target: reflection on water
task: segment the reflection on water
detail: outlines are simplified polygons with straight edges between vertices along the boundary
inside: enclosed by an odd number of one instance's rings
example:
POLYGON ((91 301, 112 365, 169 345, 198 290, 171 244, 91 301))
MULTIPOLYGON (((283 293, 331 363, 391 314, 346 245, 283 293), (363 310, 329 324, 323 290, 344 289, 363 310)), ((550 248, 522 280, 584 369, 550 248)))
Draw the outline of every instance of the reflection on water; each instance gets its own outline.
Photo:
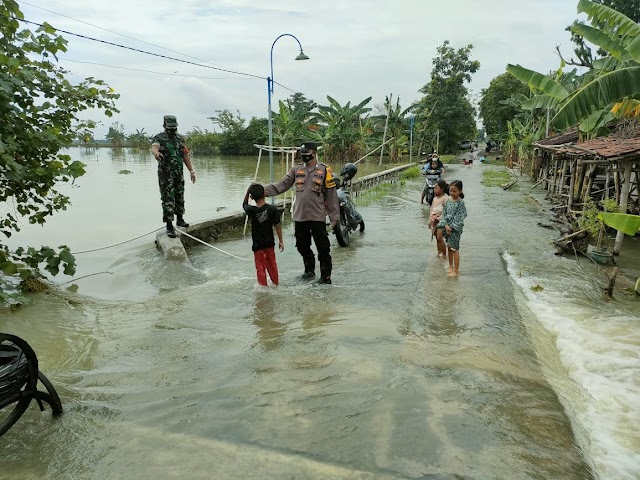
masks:
MULTIPOLYGON (((461 249, 461 277, 444 276, 446 262, 437 259, 425 225, 424 208, 417 203, 421 186, 418 180, 393 188, 390 197, 359 208, 367 221, 367 232, 354 236, 350 248, 339 248, 333 239, 334 286, 317 286, 296 280, 302 267, 289 223, 284 226, 285 252, 276 255, 283 282, 278 288, 256 290, 254 265, 197 246, 189 252, 194 268, 166 263, 148 240, 85 257, 89 268, 109 268, 114 274, 80 283, 80 293, 96 293, 97 298, 58 294, 37 296, 33 307, 0 316, 0 329, 23 336, 38 350, 42 368, 60 391, 67 413, 56 421, 32 408, 20 423, 0 440, 1 478, 97 479, 108 478, 383 478, 593 478, 591 465, 600 466, 570 407, 572 396, 555 385, 573 381, 552 363, 559 357, 554 340, 545 334, 511 274, 514 266, 502 258, 503 252, 516 246, 523 266, 535 258, 545 270, 558 261, 541 253, 547 249, 534 217, 524 222, 512 192, 484 190, 480 183, 481 168, 457 169, 453 173, 464 181, 469 214, 461 249), (495 237, 495 230, 510 231, 508 236, 495 237)), ((96 178, 88 177, 94 196, 115 195, 112 207, 94 201, 83 184, 75 204, 91 207, 75 219, 90 227, 78 233, 78 243, 108 242, 99 222, 128 224, 124 236, 133 228, 123 219, 137 215, 136 230, 159 211, 153 163, 125 153, 116 160, 96 159, 96 178), (124 176, 116 174, 124 166, 135 173, 124 176)), ((255 167, 255 159, 209 159, 200 160, 198 185, 187 190, 188 210, 208 215, 217 205, 236 209, 255 167)), ((220 243, 227 252, 250 258, 250 238, 235 238, 220 243)), ((623 468, 632 473, 633 458, 627 449, 623 468)), ((66 232, 63 218, 51 231, 66 232)))

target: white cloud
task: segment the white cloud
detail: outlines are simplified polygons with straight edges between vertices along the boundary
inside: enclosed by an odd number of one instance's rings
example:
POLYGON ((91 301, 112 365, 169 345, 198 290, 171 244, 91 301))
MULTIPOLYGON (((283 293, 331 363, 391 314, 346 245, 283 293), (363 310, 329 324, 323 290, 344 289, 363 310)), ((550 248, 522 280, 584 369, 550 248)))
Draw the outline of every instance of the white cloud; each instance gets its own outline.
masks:
MULTIPOLYGON (((427 82, 436 48, 447 38, 457 48, 473 43, 473 57, 482 63, 470 86, 475 93, 486 87, 492 78, 503 72, 507 63, 518 63, 540 71, 555 69, 559 62, 553 50, 558 43, 570 50, 569 34, 563 30, 576 18, 576 0, 450 0, 446 2, 411 0, 392 2, 385 0, 333 0, 312 3, 289 0, 183 0, 179 2, 140 0, 133 2, 129 0, 29 0, 33 4, 80 20, 232 69, 266 77, 269 73, 269 54, 273 40, 284 32, 296 34, 311 60, 303 62, 294 62, 298 49, 295 40, 284 37, 274 47, 274 79, 322 103, 329 94, 343 103, 348 100, 355 102, 373 95, 373 103, 381 103, 387 93, 399 94, 405 106, 420 97, 417 90, 427 82)), ((218 108, 239 109, 244 116, 266 116, 266 81, 242 77, 133 52, 67 35, 70 51, 62 58, 185 75, 172 77, 87 64, 64 62, 64 66, 78 76, 92 76, 104 79, 122 95, 117 104, 121 112, 115 119, 122 122, 128 132, 142 127, 151 132, 159 130, 164 112, 176 114, 183 132, 195 126, 212 129, 213 125, 206 117, 213 115, 218 108), (222 79, 189 78, 189 76, 228 78, 222 79)), ((23 4, 22 9, 27 19, 39 22, 45 20, 58 28, 169 56, 180 55, 23 4)), ((276 84, 273 103, 291 93, 276 84)), ((96 132, 99 139, 112 120, 104 118, 104 125, 96 132)))

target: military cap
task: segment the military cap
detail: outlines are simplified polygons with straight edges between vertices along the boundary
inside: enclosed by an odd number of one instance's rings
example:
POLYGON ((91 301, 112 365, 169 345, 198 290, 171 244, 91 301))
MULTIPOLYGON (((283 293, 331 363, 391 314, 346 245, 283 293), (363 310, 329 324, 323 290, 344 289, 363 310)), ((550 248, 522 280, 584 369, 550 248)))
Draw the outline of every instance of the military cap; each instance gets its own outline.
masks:
POLYGON ((176 117, 172 115, 164 115, 163 119, 164 119, 163 125, 164 127, 173 128, 177 128, 178 125, 176 117))
POLYGON ((317 151, 318 148, 317 143, 313 142, 304 142, 300 147, 301 151, 304 152, 310 150, 317 151))

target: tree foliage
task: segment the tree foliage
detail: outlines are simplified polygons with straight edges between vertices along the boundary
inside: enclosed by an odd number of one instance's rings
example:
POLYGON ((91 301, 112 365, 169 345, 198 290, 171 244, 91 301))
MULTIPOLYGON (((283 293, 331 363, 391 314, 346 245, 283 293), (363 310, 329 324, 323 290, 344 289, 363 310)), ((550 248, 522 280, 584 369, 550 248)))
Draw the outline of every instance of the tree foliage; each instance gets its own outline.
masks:
POLYGON ((470 82, 473 74, 480 68, 480 62, 471 59, 471 52, 473 48, 471 44, 457 50, 450 46, 450 41, 445 41, 437 50, 438 55, 433 59, 433 67, 430 81, 419 91, 425 95, 415 107, 417 115, 417 131, 427 143, 435 147, 437 132, 439 131, 440 150, 446 152, 457 152, 461 140, 475 138, 476 131, 475 118, 475 111, 468 98, 468 92, 466 84, 470 82))
MULTIPOLYGON (((580 30, 575 27, 584 23, 580 21, 576 21, 565 29, 571 33, 571 40, 574 45, 574 50, 575 59, 571 58, 567 63, 574 65, 592 68, 595 57, 592 50, 587 43, 589 41, 580 30)), ((592 0, 597 4, 603 5, 611 8, 622 14, 637 23, 640 22, 640 0, 592 0)), ((598 48, 596 55, 607 56, 606 50, 598 48)))
POLYGON ((521 82, 508 73, 503 73, 491 80, 489 87, 481 90, 481 99, 479 103, 480 116, 482 117, 486 133, 490 136, 497 134, 503 133, 507 131, 507 123, 515 118, 520 111, 519 105, 515 104, 509 100, 515 95, 529 96, 529 88, 521 82))
POLYGON ((268 140, 268 130, 267 119, 254 117, 250 120, 249 125, 245 127, 246 119, 244 119, 239 111, 233 113, 226 109, 225 110, 217 111, 217 115, 209 118, 222 129, 218 137, 220 153, 224 155, 252 155, 257 151, 253 144, 266 144, 268 140))
MULTIPOLYGON (((6 209, 0 216, 0 225, 5 238, 20 230, 20 217, 32 224, 44 224, 49 216, 70 206, 70 199, 56 190, 57 184, 74 180, 85 173, 84 164, 60 153, 61 149, 71 145, 80 133, 93 126, 92 122, 79 120, 79 114, 88 109, 102 109, 109 117, 115 109, 113 101, 119 96, 103 82, 92 77, 73 85, 66 77, 68 72, 56 65, 57 53, 66 51, 67 42, 52 26, 46 23, 34 32, 20 28, 20 21, 24 17, 15 0, 4 0, 0 5, 0 124, 0 201, 13 203, 16 209, 6 209)), ((65 274, 72 275, 75 271, 75 261, 67 247, 60 247, 58 252, 48 247, 38 250, 28 247, 11 251, 4 243, 0 243, 0 268, 6 275, 21 279, 24 285, 26 280, 39 276, 39 267, 43 262, 47 271, 54 275, 62 268, 65 274)), ((0 281, 0 299, 10 301, 11 280, 4 276, 0 281)))
POLYGON ((116 147, 123 147, 126 139, 126 136, 124 130, 124 126, 119 122, 114 122, 109 128, 108 132, 105 136, 105 139, 109 141, 113 145, 116 147))

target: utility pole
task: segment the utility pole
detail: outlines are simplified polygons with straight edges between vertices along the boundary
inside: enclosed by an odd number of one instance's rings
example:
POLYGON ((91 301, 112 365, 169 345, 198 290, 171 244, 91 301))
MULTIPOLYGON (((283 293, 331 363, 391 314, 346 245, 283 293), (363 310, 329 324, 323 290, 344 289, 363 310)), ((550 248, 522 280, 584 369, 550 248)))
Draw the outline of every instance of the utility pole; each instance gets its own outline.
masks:
POLYGON ((392 94, 390 94, 387 112, 387 116, 386 118, 383 136, 383 142, 380 155, 379 166, 382 166, 382 163, 384 151, 384 144, 386 140, 387 131, 390 112, 392 98, 392 94))
POLYGON ((439 127, 437 130, 437 134, 436 149, 436 153, 440 154, 439 153, 439 127))

